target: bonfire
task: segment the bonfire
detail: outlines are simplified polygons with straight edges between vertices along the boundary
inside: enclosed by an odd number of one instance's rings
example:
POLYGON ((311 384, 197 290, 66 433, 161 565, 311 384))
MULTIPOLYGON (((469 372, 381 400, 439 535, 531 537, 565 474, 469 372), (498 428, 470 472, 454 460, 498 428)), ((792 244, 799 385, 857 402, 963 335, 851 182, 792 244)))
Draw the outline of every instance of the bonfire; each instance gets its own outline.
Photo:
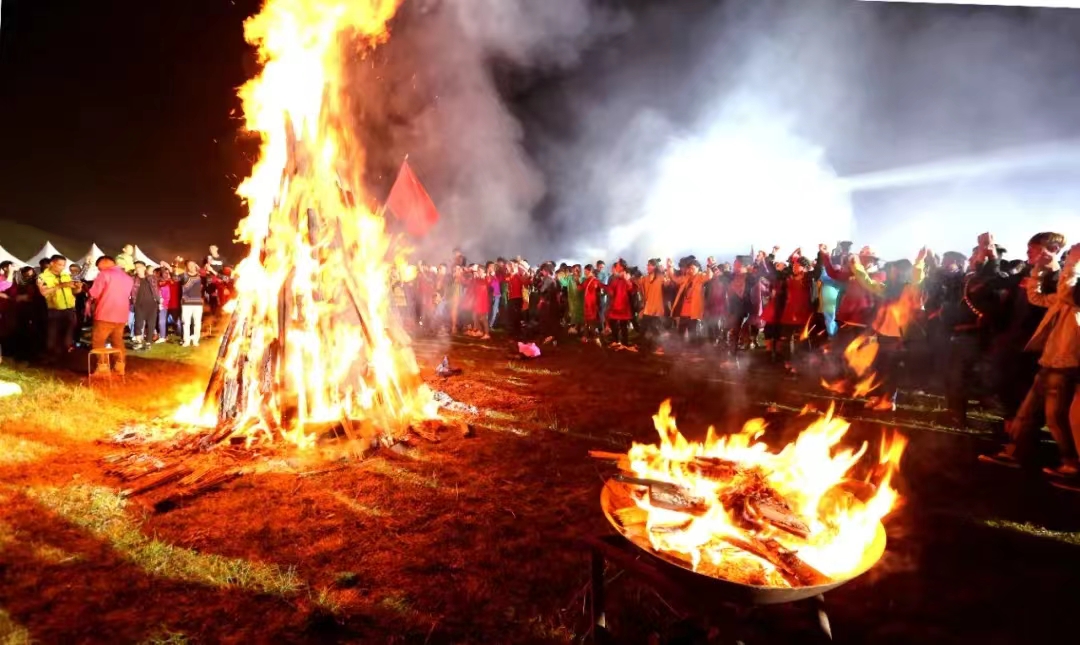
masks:
POLYGON ((794 441, 775 453, 760 440, 765 430, 764 420, 752 420, 739 433, 721 437, 710 427, 704 442, 687 441, 677 428, 669 402, 664 402, 653 421, 660 436, 660 444, 634 444, 627 454, 593 453, 598 457, 618 460, 621 472, 605 489, 605 512, 624 535, 638 545, 704 575, 745 584, 773 587, 818 586, 849 579, 868 569, 879 558, 885 545, 881 520, 895 507, 899 498, 892 484, 906 441, 901 435, 883 439, 878 457, 863 480, 851 477, 869 449, 866 443, 856 450, 839 446, 850 425, 830 411, 813 421, 794 441))
POLYGON ((204 397, 182 408, 177 419, 212 429, 201 445, 239 437, 246 442, 285 442, 305 449, 322 434, 338 431, 369 446, 390 441, 414 422, 434 418, 437 406, 422 380, 408 339, 390 310, 389 278, 392 271, 405 266, 403 245, 387 231, 383 217, 363 192, 364 147, 348 128, 350 101, 344 82, 346 65, 388 37, 387 22, 396 12, 398 0, 268 0, 261 12, 245 23, 245 38, 258 48, 263 71, 239 90, 248 129, 262 134, 261 154, 249 178, 238 188, 250 211, 238 228, 238 240, 250 246, 250 254, 237 266, 236 299, 204 397))

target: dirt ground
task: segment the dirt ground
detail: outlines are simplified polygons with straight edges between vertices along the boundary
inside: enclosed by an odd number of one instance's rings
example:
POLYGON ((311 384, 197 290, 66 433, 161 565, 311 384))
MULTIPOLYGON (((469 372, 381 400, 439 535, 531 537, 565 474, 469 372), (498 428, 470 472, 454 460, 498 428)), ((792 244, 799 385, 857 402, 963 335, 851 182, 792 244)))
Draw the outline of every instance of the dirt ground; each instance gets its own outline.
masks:
MULTIPOLYGON (((687 436, 701 436, 708 424, 732 431, 754 416, 770 421, 770 441, 783 442, 807 422, 797 412, 808 403, 823 409, 833 401, 854 424, 850 440, 875 442, 886 428, 897 428, 911 439, 902 470, 903 507, 887 519, 888 551, 873 571, 825 596, 835 638, 839 643, 1032 643, 1071 633, 1072 593, 1080 559, 1080 496, 1050 487, 1038 475, 978 464, 974 456, 993 447, 989 424, 976 417, 972 431, 942 427, 939 398, 910 395, 897 413, 873 416, 856 402, 830 399, 815 379, 789 379, 759 360, 724 370, 710 351, 651 356, 563 345, 530 362, 512 359, 507 343, 463 340, 448 348, 434 340, 416 343, 427 382, 457 400, 477 407, 472 438, 449 432, 442 443, 421 443, 405 453, 386 451, 323 473, 246 476, 164 512, 154 513, 118 495, 122 482, 105 474, 102 458, 118 449, 104 440, 124 422, 168 412, 203 383, 214 349, 205 345, 191 356, 164 347, 132 361, 127 384, 88 392, 73 369, 56 377, 5 363, 0 379, 21 382, 26 394, 0 401, 0 643, 579 643, 588 625, 584 609, 590 559, 577 540, 612 533, 598 506, 605 467, 586 456, 589 449, 624 450, 633 441, 654 441, 651 416, 668 397, 687 436), (445 353, 464 374, 441 380, 431 370, 445 353)), ((609 567, 608 622, 620 643, 646 643, 676 636, 685 613, 628 574, 609 567)), ((780 606, 750 611, 723 636, 737 635, 749 643, 805 643, 814 637, 813 625, 802 607, 780 606)))

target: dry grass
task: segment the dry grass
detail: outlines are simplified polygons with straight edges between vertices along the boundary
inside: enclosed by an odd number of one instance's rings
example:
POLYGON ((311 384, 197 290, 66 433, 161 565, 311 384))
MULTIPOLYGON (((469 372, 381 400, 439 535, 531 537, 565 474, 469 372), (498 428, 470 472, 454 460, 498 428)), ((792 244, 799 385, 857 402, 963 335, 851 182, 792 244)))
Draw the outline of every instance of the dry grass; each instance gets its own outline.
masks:
POLYGON ((96 486, 75 485, 63 488, 32 488, 25 491, 29 497, 66 520, 87 530, 96 537, 108 543, 127 559, 149 574, 221 587, 235 587, 279 595, 292 595, 303 586, 292 567, 283 569, 274 565, 256 563, 243 559, 201 554, 145 535, 139 529, 138 524, 125 512, 126 500, 111 490, 96 486))
POLYGON ((547 376, 555 376, 562 375, 560 371, 543 368, 532 367, 524 363, 515 361, 511 361, 506 364, 507 369, 516 372, 527 374, 547 376))
MULTIPOLYGON (((466 341, 419 357, 427 375, 444 354, 468 368, 462 376, 432 381, 454 399, 481 409, 474 438, 449 433, 437 444, 421 443, 405 456, 392 453, 307 478, 274 471, 245 478, 149 517, 109 489, 99 458, 111 450, 94 445, 93 439, 116 430, 117 421, 144 420, 175 405, 177 386, 202 388, 205 347, 185 356, 167 345, 133 361, 128 386, 89 394, 74 376, 58 379, 34 370, 20 370, 31 388, 21 404, 0 414, 0 440, 19 447, 22 461, 0 465, 0 470, 20 476, 0 491, 0 600, 12 625, 0 627, 0 644, 28 642, 31 632, 46 642, 185 643, 189 642, 580 643, 587 620, 582 607, 589 569, 588 554, 576 541, 611 531, 596 503, 605 467, 586 457, 588 449, 625 449, 630 441, 655 441, 650 418, 660 401, 671 396, 688 433, 713 424, 730 431, 762 413, 761 401, 778 401, 766 415, 778 435, 806 424, 795 415, 821 388, 749 366, 738 380, 717 384, 715 361, 693 364, 673 355, 660 359, 612 355, 561 345, 532 364, 466 341), (66 401, 87 414, 51 414, 34 409, 66 401), (556 387, 541 371, 573 376, 573 385, 556 387), (49 425, 77 416, 79 432, 49 425), (3 639, 7 632, 25 634, 20 642, 3 639)), ((1020 584, 1054 591, 1070 589, 1076 508, 1063 494, 972 465, 979 437, 914 431, 902 479, 905 508, 889 522, 889 558, 869 576, 829 594, 830 614, 850 642, 953 642, 941 635, 971 629, 969 641, 1041 642, 1069 604, 1068 592, 1014 598, 1017 610, 986 626, 984 609, 1020 584), (962 507, 974 517, 1009 517, 1025 528, 945 520, 921 510, 948 503, 962 507), (921 602, 926 588, 952 588, 956 594, 937 603, 921 602), (1023 547, 1025 559, 999 558, 1023 547), (1029 534, 1047 536, 1035 550, 1029 534), (896 575, 898 562, 918 562, 896 575)), ((667 637, 676 619, 647 587, 613 571, 607 615, 621 642, 646 642, 652 632, 667 637)), ((873 415, 846 401, 847 411, 868 418, 853 423, 851 441, 875 440, 885 424, 933 430, 929 399, 893 415, 873 415)), ((803 613, 772 609, 745 631, 754 643, 804 642, 803 613)))
POLYGON ((140 642, 140 645, 187 645, 192 642, 186 634, 163 629, 140 642))
POLYGON ((6 434, 0 434, 0 466, 23 463, 34 462, 56 451, 56 448, 31 440, 6 434))
POLYGON ((1029 522, 1020 522, 990 519, 983 522, 989 527, 1012 531, 1076 546, 1080 546, 1080 531, 1062 531, 1047 529, 1029 522))

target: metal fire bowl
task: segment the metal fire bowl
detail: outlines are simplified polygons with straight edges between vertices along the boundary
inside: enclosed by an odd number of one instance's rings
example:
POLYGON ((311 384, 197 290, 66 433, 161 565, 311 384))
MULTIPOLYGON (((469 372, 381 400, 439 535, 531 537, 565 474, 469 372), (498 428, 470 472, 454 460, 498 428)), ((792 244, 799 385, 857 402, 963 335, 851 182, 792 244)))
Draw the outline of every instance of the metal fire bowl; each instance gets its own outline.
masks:
POLYGON ((886 543, 885 528, 879 523, 873 541, 864 554, 859 566, 853 575, 821 585, 794 588, 750 585, 710 576, 693 571, 688 563, 674 556, 653 549, 647 538, 630 534, 615 517, 615 511, 634 503, 630 493, 631 485, 608 479, 601 493, 601 506, 607 519, 623 537, 636 546, 658 567, 688 589, 693 589, 702 594, 707 594, 718 601, 763 605, 788 603, 815 597, 845 584, 858 577, 873 567, 883 555, 886 543))

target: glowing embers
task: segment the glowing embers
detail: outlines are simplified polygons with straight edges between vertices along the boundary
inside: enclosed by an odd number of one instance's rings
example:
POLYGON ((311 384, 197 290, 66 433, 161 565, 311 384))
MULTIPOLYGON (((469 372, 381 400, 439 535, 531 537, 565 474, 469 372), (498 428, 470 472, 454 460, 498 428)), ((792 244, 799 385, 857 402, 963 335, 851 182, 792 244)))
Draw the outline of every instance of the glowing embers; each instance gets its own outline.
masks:
POLYGON ((710 427, 705 442, 688 442, 678 430, 666 401, 653 420, 662 440, 656 445, 635 444, 618 462, 623 473, 608 483, 604 496, 605 510, 615 526, 632 541, 666 559, 706 575, 744 584, 772 587, 804 587, 826 585, 849 579, 868 569, 882 555, 885 540, 881 519, 893 509, 899 498, 891 484, 907 441, 900 435, 882 441, 880 455, 864 480, 851 479, 851 473, 866 454, 867 444, 856 451, 839 446, 850 425, 831 411, 814 421, 793 441, 775 453, 759 440, 765 428, 762 420, 749 421, 739 433, 721 438, 710 427))

